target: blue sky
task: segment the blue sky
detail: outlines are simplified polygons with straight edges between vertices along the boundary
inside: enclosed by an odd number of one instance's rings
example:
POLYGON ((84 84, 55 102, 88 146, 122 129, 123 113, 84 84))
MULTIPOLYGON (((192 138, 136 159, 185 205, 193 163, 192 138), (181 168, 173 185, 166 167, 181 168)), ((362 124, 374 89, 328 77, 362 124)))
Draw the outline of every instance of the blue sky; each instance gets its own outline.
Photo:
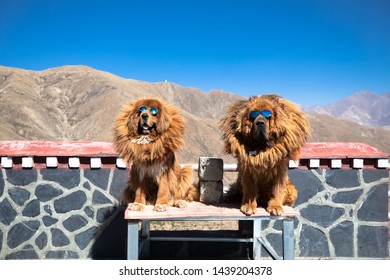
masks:
POLYGON ((379 94, 390 91, 390 0, 223 0, 155 1, 127 0, 94 1, 72 0, 0 0, 0 65, 35 70, 40 70, 65 65, 85 65, 126 78, 155 82, 167 80, 185 86, 200 88, 205 91, 220 89, 246 96, 268 93, 277 93, 303 106, 331 103, 362 90, 369 90, 379 94))

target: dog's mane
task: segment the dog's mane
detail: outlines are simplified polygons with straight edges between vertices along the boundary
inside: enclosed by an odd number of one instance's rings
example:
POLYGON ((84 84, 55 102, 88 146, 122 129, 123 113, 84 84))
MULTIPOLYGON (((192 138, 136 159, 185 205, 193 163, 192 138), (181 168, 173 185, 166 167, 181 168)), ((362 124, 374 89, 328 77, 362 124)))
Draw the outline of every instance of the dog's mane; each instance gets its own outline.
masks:
POLYGON ((154 99, 161 103, 162 108, 159 122, 165 122, 166 129, 160 133, 153 136, 153 141, 144 144, 140 144, 132 141, 133 137, 136 137, 135 133, 129 129, 129 119, 130 115, 136 113, 135 102, 131 102, 124 106, 118 116, 115 122, 113 145, 114 148, 121 158, 127 162, 150 163, 157 160, 164 160, 169 155, 177 151, 180 147, 184 145, 184 140, 183 135, 185 127, 184 118, 179 114, 179 110, 174 106, 165 102, 160 99, 154 99))
POLYGON ((296 105, 277 95, 271 95, 253 96, 246 100, 240 100, 234 103, 229 107, 225 116, 220 122, 219 125, 224 143, 224 153, 230 154, 244 162, 240 162, 248 165, 269 168, 278 165, 281 161, 291 159, 298 160, 301 148, 305 143, 310 133, 310 127, 306 117, 296 105), (251 144, 246 136, 245 127, 249 125, 247 119, 249 106, 256 102, 260 104, 263 102, 269 102, 273 104, 274 115, 273 116, 273 125, 270 129, 270 146, 260 150, 257 153, 249 155, 249 151, 251 144))

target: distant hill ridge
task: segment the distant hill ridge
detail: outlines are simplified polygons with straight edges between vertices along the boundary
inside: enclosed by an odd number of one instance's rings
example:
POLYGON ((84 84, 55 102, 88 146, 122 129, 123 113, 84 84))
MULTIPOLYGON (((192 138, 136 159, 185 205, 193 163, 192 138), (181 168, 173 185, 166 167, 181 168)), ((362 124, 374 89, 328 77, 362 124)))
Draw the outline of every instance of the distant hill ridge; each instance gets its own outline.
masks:
POLYGON ((354 121, 360 124, 372 127, 381 127, 390 130, 390 93, 376 94, 370 91, 361 91, 346 98, 334 103, 322 106, 314 106, 306 109, 307 110, 336 117, 354 121))
MULTIPOLYGON (((186 120, 187 129, 185 136, 186 144, 179 154, 181 161, 190 162, 197 162, 199 156, 221 156, 230 161, 234 160, 222 154, 222 143, 218 127, 218 123, 226 108, 233 101, 246 98, 239 95, 219 90, 213 90, 207 93, 195 88, 182 86, 167 82, 152 83, 119 77, 107 72, 100 71, 84 66, 66 66, 39 71, 32 71, 0 66, 0 108, 2 115, 0 122, 0 140, 69 140, 112 141, 113 122, 121 107, 128 102, 139 98, 152 97, 160 97, 180 108, 186 120)), ((390 153, 390 131, 379 128, 372 128, 360 125, 352 121, 337 119, 331 116, 329 112, 325 115, 315 113, 307 113, 313 129, 313 137, 309 141, 349 141, 365 143, 390 153)))

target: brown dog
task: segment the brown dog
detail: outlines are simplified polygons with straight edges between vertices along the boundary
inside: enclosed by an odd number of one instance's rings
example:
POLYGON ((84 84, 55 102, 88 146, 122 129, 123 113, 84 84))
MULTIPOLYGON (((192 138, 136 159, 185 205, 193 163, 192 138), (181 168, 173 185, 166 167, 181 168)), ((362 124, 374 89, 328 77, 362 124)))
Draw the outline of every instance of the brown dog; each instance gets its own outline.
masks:
POLYGON ((257 212, 257 203, 264 207, 272 215, 281 215, 283 211, 282 205, 293 205, 297 197, 296 187, 290 181, 288 175, 288 168, 289 160, 299 160, 300 150, 305 143, 310 133, 309 124, 304 114, 292 103, 276 95, 261 95, 238 101, 231 105, 226 115, 220 122, 225 152, 232 155, 238 159, 239 173, 237 185, 242 192, 242 204, 240 210, 247 215, 251 215, 257 212))
POLYGON ((158 99, 151 98, 128 103, 117 117, 113 145, 121 158, 128 162, 132 162, 128 186, 124 191, 124 197, 129 209, 135 211, 143 211, 145 204, 154 204, 154 211, 166 211, 171 205, 182 208, 187 206, 186 201, 191 201, 197 197, 198 193, 192 182, 192 166, 181 167, 177 161, 175 153, 184 143, 184 120, 177 108, 158 99))

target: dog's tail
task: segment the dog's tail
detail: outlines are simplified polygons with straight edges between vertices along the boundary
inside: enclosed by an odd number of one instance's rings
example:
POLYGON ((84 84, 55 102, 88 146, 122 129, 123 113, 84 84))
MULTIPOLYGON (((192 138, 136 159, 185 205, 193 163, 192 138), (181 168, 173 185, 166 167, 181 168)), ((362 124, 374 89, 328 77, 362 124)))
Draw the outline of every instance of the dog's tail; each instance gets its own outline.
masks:
POLYGON ((180 191, 181 189, 183 195, 183 199, 189 202, 194 201, 199 201, 199 197, 200 197, 198 189, 194 183, 193 182, 193 170, 191 165, 186 165, 181 168, 180 173, 180 191))

